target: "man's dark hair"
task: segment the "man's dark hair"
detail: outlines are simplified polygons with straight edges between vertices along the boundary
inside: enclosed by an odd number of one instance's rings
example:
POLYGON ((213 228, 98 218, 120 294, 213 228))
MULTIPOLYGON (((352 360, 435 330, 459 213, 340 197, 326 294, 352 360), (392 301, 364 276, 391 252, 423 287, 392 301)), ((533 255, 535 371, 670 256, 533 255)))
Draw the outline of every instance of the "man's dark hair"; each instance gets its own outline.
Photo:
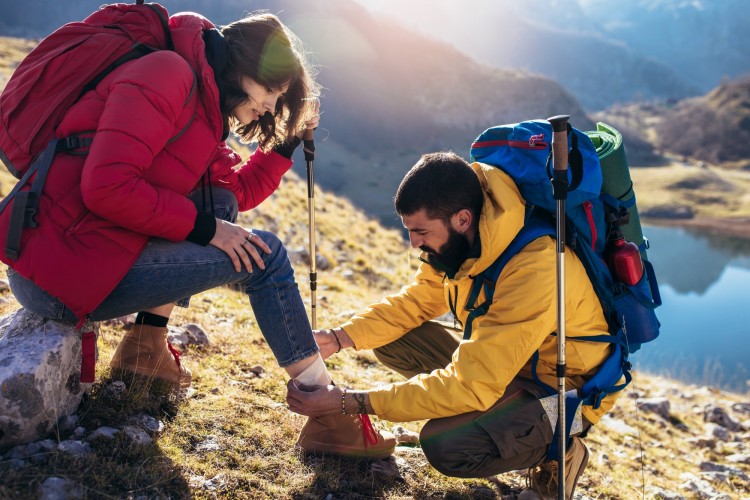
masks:
POLYGON ((423 155, 420 159, 409 171, 399 185, 394 200, 395 209, 400 216, 409 216, 424 208, 428 217, 449 222, 452 215, 463 209, 469 209, 474 217, 475 225, 479 218, 483 202, 483 191, 477 175, 468 163, 453 152, 437 152, 423 155))

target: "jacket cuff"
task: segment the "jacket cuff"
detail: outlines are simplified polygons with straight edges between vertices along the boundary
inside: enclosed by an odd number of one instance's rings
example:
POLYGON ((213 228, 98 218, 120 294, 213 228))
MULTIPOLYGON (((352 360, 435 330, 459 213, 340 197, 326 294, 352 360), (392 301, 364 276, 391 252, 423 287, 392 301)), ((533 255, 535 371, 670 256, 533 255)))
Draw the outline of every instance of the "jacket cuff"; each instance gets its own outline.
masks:
POLYGON ((216 218, 210 213, 204 211, 198 210, 196 216, 193 230, 187 235, 186 240, 203 246, 207 246, 216 233, 216 218))
POLYGON ((286 141, 280 144, 276 145, 272 150, 276 152, 290 160, 295 150, 302 140, 298 137, 296 135, 292 141, 286 141))

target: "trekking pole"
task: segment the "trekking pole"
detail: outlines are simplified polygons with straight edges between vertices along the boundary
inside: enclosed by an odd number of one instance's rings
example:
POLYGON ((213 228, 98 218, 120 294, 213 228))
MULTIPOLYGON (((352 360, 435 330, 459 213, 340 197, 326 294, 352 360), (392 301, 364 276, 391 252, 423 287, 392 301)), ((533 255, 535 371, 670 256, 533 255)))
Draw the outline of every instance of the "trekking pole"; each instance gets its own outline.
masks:
POLYGON ((565 201, 567 197, 568 183, 567 169, 568 163, 568 145, 567 136, 569 115, 558 115, 547 119, 552 126, 553 194, 556 201, 556 244, 557 266, 557 315, 558 357, 556 369, 556 374, 558 382, 558 416, 557 427, 559 440, 558 449, 558 499, 565 500, 565 458, 567 443, 566 429, 565 394, 566 361, 565 350, 565 201))
POLYGON ((313 163, 315 154, 314 135, 314 129, 310 128, 305 130, 303 137, 303 147, 307 168, 308 200, 309 236, 310 272, 309 270, 311 297, 311 326, 314 331, 317 327, 317 303, 316 299, 317 279, 316 265, 315 212, 314 183, 313 163))

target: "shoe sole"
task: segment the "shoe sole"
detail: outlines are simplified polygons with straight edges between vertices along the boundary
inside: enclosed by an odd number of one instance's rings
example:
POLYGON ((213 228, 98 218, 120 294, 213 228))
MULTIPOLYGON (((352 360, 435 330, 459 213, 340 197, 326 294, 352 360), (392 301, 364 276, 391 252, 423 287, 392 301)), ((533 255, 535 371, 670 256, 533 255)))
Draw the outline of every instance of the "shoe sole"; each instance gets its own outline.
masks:
POLYGON ((306 455, 321 456, 330 455, 345 458, 350 458, 364 460, 378 460, 390 457, 395 452, 395 445, 391 448, 375 451, 366 450, 363 452, 357 449, 343 447, 331 448, 322 443, 309 443, 304 446, 298 442, 297 444, 303 451, 306 455))
POLYGON ((190 387, 192 379, 191 374, 184 373, 176 377, 171 373, 163 376, 158 372, 143 369, 133 365, 122 364, 118 365, 110 365, 112 369, 117 369, 131 372, 143 376, 157 378, 174 385, 181 390, 185 390, 190 387))

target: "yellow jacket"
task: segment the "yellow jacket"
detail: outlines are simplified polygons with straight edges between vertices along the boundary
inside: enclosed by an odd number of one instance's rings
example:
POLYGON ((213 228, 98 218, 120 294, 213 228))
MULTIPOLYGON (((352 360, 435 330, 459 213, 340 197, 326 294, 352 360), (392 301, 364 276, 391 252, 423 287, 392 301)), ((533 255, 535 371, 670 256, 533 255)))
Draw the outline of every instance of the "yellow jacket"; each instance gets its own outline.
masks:
MULTIPOLYGON (((542 237, 532 242, 509 261, 497 280, 493 302, 486 314, 474 319, 471 339, 462 341, 447 367, 400 382, 370 390, 370 402, 377 415, 392 421, 406 421, 446 417, 477 410, 486 410, 499 399, 512 379, 518 375, 531 379, 531 356, 539 349, 538 376, 544 382, 556 389, 557 343, 553 334, 557 328, 556 246, 553 237, 542 237)), ((474 277, 491 265, 509 244, 523 225, 524 202, 511 178, 497 168, 475 162, 473 166, 486 193, 478 230, 481 246, 481 256, 465 261, 452 280, 425 263, 421 264, 412 283, 352 318, 342 326, 354 342, 356 349, 371 349, 390 343, 414 328, 449 311, 449 304, 453 301, 459 319, 464 325, 468 312, 464 309, 474 277)), ((581 263, 572 251, 565 251, 566 337, 602 335, 607 332, 607 324, 597 297, 581 263)), ((610 345, 605 343, 567 340, 566 347, 567 378, 566 389, 580 388, 608 356, 610 345)), ((612 407, 616 396, 609 395, 597 411, 585 406, 582 414, 594 424, 612 407)), ((484 302, 483 292, 476 303, 484 302)))

